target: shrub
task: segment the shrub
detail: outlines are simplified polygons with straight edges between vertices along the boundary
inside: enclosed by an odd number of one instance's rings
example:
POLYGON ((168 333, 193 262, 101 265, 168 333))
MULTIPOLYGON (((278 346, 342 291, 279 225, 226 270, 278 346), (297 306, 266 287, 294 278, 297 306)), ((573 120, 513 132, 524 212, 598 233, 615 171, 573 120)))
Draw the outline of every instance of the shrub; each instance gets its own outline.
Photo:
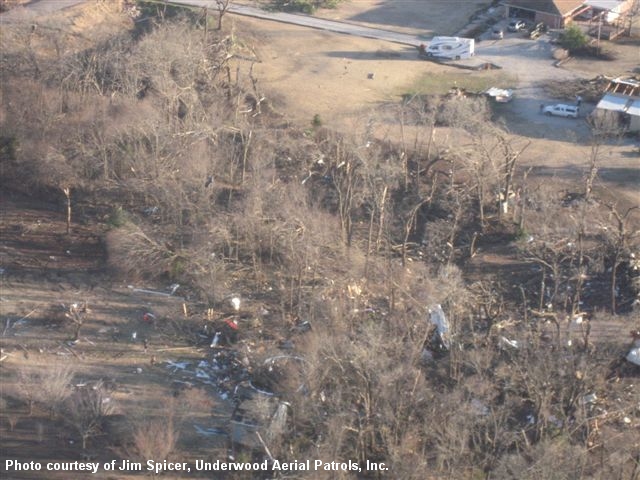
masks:
POLYGON ((338 4, 340 0, 274 0, 272 4, 274 9, 278 10, 295 11, 307 14, 311 14, 319 8, 335 8, 338 4))
POLYGON ((586 46, 588 42, 588 38, 582 30, 578 26, 574 25, 569 25, 562 34, 560 38, 560 44, 566 49, 573 53, 582 49, 586 46))

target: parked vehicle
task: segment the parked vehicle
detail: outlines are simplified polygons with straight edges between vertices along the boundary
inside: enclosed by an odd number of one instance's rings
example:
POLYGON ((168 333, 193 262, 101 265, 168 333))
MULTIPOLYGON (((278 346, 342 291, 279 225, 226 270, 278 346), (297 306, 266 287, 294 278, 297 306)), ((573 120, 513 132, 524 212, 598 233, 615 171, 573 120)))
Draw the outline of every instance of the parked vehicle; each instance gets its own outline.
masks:
POLYGON ((430 57, 459 60, 465 58, 469 58, 473 56, 475 52, 475 43, 474 39, 455 37, 446 37, 434 37, 428 45, 426 49, 420 49, 421 54, 430 57))
POLYGON ((579 113, 579 108, 578 106, 562 104, 558 104, 554 105, 550 105, 543 108, 543 113, 549 116, 559 116, 564 117, 577 118, 579 113))
POLYGON ((492 39, 493 38, 498 40, 504 38, 504 33, 502 29, 497 27, 494 27, 491 32, 492 39))
POLYGON ((509 22, 508 27, 508 31, 513 32, 517 32, 526 28, 526 24, 523 20, 514 19, 509 22))
POLYGON ((544 23, 541 22, 531 27, 528 32, 529 36, 529 38, 534 39, 536 39, 548 30, 544 23))

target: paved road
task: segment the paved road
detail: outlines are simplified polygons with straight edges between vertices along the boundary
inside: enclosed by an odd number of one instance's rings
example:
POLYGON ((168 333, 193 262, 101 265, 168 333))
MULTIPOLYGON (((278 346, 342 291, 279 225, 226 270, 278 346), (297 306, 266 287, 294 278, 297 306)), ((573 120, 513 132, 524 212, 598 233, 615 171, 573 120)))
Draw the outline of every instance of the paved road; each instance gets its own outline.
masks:
POLYGON ((5 23, 10 23, 13 21, 18 21, 27 17, 43 15, 74 6, 85 2, 87 0, 32 0, 22 8, 18 7, 0 15, 0 24, 5 23))
MULTIPOLYGON (((228 11, 235 14, 313 28, 333 32, 388 41, 405 45, 416 46, 425 42, 425 38, 379 29, 366 27, 351 23, 316 18, 311 16, 281 12, 271 12, 249 6, 237 4, 231 4, 228 11)), ((211 8, 211 10, 216 11, 216 2, 212 0, 171 0, 171 3, 211 8)))
MULTIPOLYGON (((405 45, 416 46, 425 42, 425 38, 379 29, 367 27, 351 23, 321 19, 306 15, 281 12, 271 12, 249 6, 237 4, 231 4, 228 9, 229 13, 296 25, 333 32, 387 41, 405 45)), ((40 15, 63 9, 82 3, 87 0, 34 0, 24 7, 12 10, 0 16, 0 24, 23 18, 25 14, 40 15)), ((217 11, 215 0, 171 0, 170 3, 201 8, 207 7, 213 11, 217 11)))

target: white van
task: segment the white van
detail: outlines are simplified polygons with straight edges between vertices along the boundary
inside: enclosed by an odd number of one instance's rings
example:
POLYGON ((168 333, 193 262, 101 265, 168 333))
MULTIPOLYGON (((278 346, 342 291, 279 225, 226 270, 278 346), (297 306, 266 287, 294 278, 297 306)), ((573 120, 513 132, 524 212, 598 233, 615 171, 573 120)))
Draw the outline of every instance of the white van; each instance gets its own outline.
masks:
POLYGON ((474 39, 455 37, 440 37, 436 36, 431 41, 425 51, 426 56, 431 57, 450 59, 458 60, 472 57, 474 54, 474 48, 475 44, 474 39))

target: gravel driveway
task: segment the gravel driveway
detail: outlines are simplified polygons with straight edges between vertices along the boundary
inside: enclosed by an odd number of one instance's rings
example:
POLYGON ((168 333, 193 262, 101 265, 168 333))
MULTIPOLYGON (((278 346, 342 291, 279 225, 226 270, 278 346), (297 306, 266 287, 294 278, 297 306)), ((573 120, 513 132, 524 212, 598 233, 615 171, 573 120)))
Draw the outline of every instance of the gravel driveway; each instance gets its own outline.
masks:
POLYGON ((505 38, 501 40, 486 39, 478 43, 476 49, 476 56, 503 68, 504 72, 517 78, 517 85, 514 89, 514 100, 500 111, 512 131, 534 137, 586 141, 591 133, 584 119, 594 109, 595 105, 582 102, 580 115, 578 119, 545 116, 540 113, 540 104, 548 105, 559 103, 574 104, 575 98, 557 99, 547 97, 541 85, 546 81, 572 80, 580 77, 576 73, 554 65, 552 53, 553 46, 549 42, 549 35, 544 35, 535 41, 524 37, 522 33, 505 33, 505 38))

